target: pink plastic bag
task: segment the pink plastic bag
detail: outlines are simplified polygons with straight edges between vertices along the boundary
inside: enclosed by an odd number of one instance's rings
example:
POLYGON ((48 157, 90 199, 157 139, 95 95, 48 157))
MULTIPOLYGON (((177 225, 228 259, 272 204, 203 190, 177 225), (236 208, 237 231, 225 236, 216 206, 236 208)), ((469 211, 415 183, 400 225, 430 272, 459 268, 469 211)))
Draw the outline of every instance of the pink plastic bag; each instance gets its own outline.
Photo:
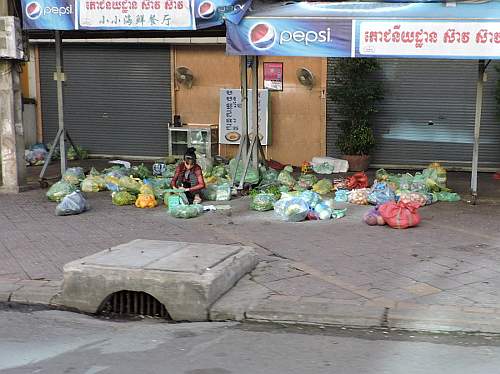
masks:
POLYGON ((405 229, 409 227, 413 227, 418 225, 421 220, 420 216, 418 212, 419 204, 411 202, 407 203, 400 201, 397 203, 393 202, 389 202, 380 206, 378 211, 388 225, 393 228, 400 229, 405 229))

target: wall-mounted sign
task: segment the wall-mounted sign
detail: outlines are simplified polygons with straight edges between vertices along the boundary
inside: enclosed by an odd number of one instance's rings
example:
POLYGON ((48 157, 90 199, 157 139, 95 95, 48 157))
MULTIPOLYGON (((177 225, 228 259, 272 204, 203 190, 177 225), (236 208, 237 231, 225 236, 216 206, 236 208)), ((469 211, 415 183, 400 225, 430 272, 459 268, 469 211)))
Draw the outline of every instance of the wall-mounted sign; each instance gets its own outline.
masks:
POLYGON ((249 8, 251 0, 92 0, 21 0, 23 11, 23 29, 69 30, 193 30, 211 27, 223 24, 225 19, 238 23, 249 8))
MULTIPOLYGON (((220 89, 220 105, 219 128, 219 144, 240 144, 240 140, 242 136, 242 98, 240 89, 220 89)), ((269 122, 270 122, 269 105, 269 91, 261 89, 258 96, 259 102, 259 134, 262 145, 270 145, 269 122)), ((253 132, 252 109, 252 89, 248 90, 248 117, 249 133, 251 136, 253 132)))
POLYGON ((263 67, 263 71, 264 89, 267 89, 275 91, 283 91, 283 63, 279 62, 264 62, 263 67))

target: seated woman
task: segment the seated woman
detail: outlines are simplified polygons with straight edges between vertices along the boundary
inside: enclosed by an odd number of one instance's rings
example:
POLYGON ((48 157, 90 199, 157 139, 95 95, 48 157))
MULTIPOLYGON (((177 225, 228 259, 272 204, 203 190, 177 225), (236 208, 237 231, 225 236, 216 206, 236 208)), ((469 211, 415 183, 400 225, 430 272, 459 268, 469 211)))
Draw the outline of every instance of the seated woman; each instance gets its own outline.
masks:
POLYGON ((184 190, 190 204, 198 204, 202 201, 200 194, 201 190, 205 188, 205 182, 203 176, 201 167, 196 162, 195 148, 188 148, 184 156, 183 162, 178 165, 176 169, 175 174, 171 182, 171 187, 184 190))

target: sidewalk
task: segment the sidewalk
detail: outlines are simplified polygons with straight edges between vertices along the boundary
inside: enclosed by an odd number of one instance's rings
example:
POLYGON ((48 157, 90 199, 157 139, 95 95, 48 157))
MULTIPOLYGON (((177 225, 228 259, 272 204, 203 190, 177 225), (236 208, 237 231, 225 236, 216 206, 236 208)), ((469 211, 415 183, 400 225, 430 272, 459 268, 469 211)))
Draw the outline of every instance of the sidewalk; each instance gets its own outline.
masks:
POLYGON ((500 332, 500 204, 484 203, 474 206, 464 203, 440 203, 421 209, 422 223, 418 228, 399 231, 384 227, 370 227, 361 222, 362 215, 369 208, 349 205, 348 215, 341 220, 288 223, 276 220, 272 212, 261 213, 249 211, 247 197, 232 201, 232 212, 208 213, 193 220, 176 220, 167 215, 164 209, 143 210, 132 207, 114 207, 108 193, 88 194, 92 209, 85 214, 69 217, 54 217, 55 204, 47 201, 42 190, 38 189, 18 195, 0 195, 0 301, 48 303, 57 291, 64 263, 137 238, 201 242, 224 244, 239 243, 253 246, 263 260, 254 272, 243 280, 213 307, 212 319, 241 319, 363 326, 378 326, 436 330, 452 330, 500 332))

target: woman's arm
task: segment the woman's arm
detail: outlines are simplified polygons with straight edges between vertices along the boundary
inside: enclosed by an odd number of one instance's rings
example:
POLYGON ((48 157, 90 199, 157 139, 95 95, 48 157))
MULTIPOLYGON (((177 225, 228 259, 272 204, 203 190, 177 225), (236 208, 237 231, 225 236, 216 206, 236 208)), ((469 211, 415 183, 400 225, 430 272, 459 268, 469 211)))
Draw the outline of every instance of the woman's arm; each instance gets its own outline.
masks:
POLYGON ((171 181, 171 186, 174 190, 177 186, 176 185, 179 178, 181 174, 181 165, 178 165, 176 168, 174 176, 171 181))

